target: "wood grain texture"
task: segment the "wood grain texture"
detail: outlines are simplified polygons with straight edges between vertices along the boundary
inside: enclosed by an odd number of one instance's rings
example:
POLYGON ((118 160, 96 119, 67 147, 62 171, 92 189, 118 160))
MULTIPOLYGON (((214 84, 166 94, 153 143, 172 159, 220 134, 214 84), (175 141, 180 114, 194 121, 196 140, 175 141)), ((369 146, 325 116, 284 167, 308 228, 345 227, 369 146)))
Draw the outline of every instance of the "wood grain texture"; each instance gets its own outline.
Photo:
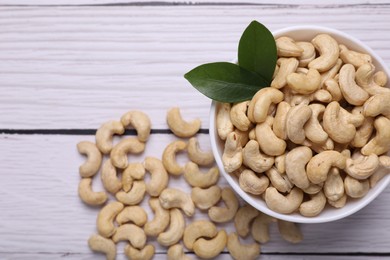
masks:
POLYGON ((23 5, 27 6, 32 5, 81 5, 164 5, 175 4, 173 5, 182 4, 186 5, 195 4, 203 4, 226 5, 236 5, 240 4, 247 5, 259 5, 270 4, 274 5, 281 4, 293 6, 302 5, 322 6, 341 5, 358 5, 381 4, 388 4, 388 1, 378 0, 344 0, 341 2, 337 0, 317 1, 315 2, 307 0, 298 0, 294 1, 284 0, 261 0, 257 1, 253 0, 214 0, 174 1, 164 0, 160 1, 142 0, 36 0, 32 1, 26 0, 0 0, 0 5, 23 5))
MULTIPOLYGON (((82 140, 94 140, 93 136, 7 135, 0 135, 0 168, 3 174, 0 175, 0 197, 5 198, 0 201, 1 212, 0 217, 1 228, 0 237, 0 253, 5 254, 59 254, 76 258, 81 253, 81 259, 88 259, 92 256, 86 242, 89 236, 96 231, 95 224, 98 209, 84 205, 77 196, 77 186, 80 178, 78 174, 78 167, 85 159, 76 152, 76 144, 82 140)), ((390 208, 388 204, 390 197, 390 190, 388 189, 368 206, 352 216, 342 220, 329 223, 320 224, 300 225, 305 238, 301 244, 293 245, 283 241, 280 237, 275 224, 271 225, 271 242, 262 246, 262 252, 271 253, 346 253, 350 252, 373 253, 389 253, 390 234, 390 208)), ((165 146, 176 138, 171 135, 162 135, 156 134, 151 136, 144 154, 160 157, 165 146)), ((178 187, 189 192, 191 187, 181 178, 170 178, 171 187, 178 187)), ((199 136, 202 148, 209 149, 208 134, 199 136)), ((230 224, 217 225, 230 232, 234 230, 234 226, 230 224)), ((101 190, 101 183, 99 178, 94 178, 94 189, 101 190)), ((151 219, 153 215, 147 205, 147 198, 140 204, 145 207, 151 219)), ((197 210, 196 214, 193 219, 205 218, 206 214, 197 210)), ((157 252, 162 253, 166 250, 153 242, 157 252)), ((143 156, 130 156, 131 161, 141 161, 143 156)), ((179 156, 179 162, 183 163, 187 160, 185 156, 179 156)), ((220 185, 227 185, 224 178, 220 178, 220 185)), ((118 252, 122 252, 124 244, 120 243, 118 252)))
POLYGON ((243 6, 239 8, 224 6, 148 6, 140 8, 136 6, 112 7, 0 7, 0 85, 3 93, 0 97, 0 128, 97 128, 103 121, 117 117, 128 109, 141 109, 150 115, 156 128, 166 128, 165 111, 172 106, 180 106, 188 119, 198 117, 202 119, 204 128, 208 128, 208 116, 210 101, 199 93, 183 78, 183 74, 198 65, 207 62, 232 60, 236 55, 237 42, 243 30, 251 20, 257 19, 273 30, 300 24, 317 24, 342 30, 362 40, 375 50, 386 62, 390 65, 390 30, 388 25, 390 21, 390 6, 377 6, 335 7, 331 8, 276 8, 272 6, 243 6))

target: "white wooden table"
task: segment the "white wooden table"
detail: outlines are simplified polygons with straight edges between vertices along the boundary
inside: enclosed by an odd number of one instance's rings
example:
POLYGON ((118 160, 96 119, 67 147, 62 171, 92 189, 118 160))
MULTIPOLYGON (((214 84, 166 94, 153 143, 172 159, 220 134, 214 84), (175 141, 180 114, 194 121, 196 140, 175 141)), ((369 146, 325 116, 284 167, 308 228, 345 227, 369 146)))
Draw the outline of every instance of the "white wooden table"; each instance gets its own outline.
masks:
MULTIPOLYGON (((105 121, 118 118, 125 112, 132 109, 141 109, 151 117, 154 131, 144 153, 160 157, 165 146, 176 137, 166 133, 165 112, 171 106, 180 106, 186 118, 202 118, 202 128, 207 130, 210 100, 200 94, 183 78, 183 74, 195 66, 207 62, 232 60, 235 56, 239 37, 251 20, 259 20, 273 31, 290 25, 315 24, 336 28, 359 38, 371 47, 390 65, 390 2, 376 0, 318 1, 314 4, 304 0, 288 2, 284 1, 225 0, 220 3, 212 0, 200 0, 195 5, 183 1, 103 0, 0 0, 0 248, 0 259, 104 259, 89 250, 86 242, 90 234, 95 232, 95 221, 98 210, 84 205, 77 197, 78 167, 85 159, 77 153, 76 144, 82 140, 94 140, 94 131, 105 121)), ((375 201, 354 215, 343 220, 322 224, 301 225, 305 240, 299 245, 288 244, 281 239, 274 225, 271 229, 271 242, 262 246, 262 259, 384 259, 390 257, 390 189, 388 188, 375 201)), ((208 134, 199 134, 202 148, 210 148, 208 134)), ((157 246, 156 259, 165 259, 166 249, 157 246)), ((172 184, 190 190, 183 181, 173 180, 172 184)), ((217 259, 231 259, 226 252, 217 259)), ((118 259, 125 259, 120 248, 118 259)), ((233 231, 232 224, 223 226, 233 231)), ((195 219, 205 216, 197 212, 195 219)), ((222 186, 227 184, 221 179, 222 186)))

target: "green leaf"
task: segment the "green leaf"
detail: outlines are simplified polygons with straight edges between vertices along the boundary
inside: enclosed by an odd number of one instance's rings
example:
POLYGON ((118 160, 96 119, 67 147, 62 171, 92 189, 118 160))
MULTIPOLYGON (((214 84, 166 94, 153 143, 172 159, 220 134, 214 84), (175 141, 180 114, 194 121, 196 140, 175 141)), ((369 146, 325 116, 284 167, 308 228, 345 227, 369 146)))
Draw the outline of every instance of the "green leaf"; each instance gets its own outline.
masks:
POLYGON ((276 64, 277 58, 277 51, 276 44, 274 38, 272 34, 265 26, 260 23, 256 21, 252 21, 248 27, 245 30, 241 37, 239 42, 238 53, 238 62, 240 66, 250 71, 256 72, 264 78, 268 83, 270 85, 276 64))
POLYGON ((255 73, 247 70, 235 64, 226 62, 218 62, 216 63, 211 63, 200 65, 184 75, 185 78, 199 91, 211 99, 222 102, 238 102, 251 99, 256 92, 263 87, 268 86, 267 82, 261 77, 255 73))

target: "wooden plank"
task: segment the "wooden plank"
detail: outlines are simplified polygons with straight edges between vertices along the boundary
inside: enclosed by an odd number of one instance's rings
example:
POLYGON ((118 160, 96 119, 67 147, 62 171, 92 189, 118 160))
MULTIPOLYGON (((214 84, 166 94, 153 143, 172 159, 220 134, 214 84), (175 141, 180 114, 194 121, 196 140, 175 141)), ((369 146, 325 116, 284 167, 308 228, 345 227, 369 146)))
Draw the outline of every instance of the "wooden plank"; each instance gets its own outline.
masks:
MULTIPOLYGON (((0 135, 0 170, 0 197, 5 198, 0 201, 1 212, 0 217, 0 251, 3 255, 24 254, 59 254, 71 257, 78 257, 79 253, 81 259, 88 259, 92 257, 86 243, 90 234, 96 232, 95 222, 98 209, 88 207, 81 202, 77 195, 77 187, 79 179, 77 169, 84 159, 76 150, 76 144, 82 140, 94 140, 93 136, 9 135, 0 135)), ((390 197, 390 189, 386 189, 374 202, 354 215, 342 220, 329 223, 320 224, 300 225, 305 238, 301 244, 293 245, 283 241, 278 233, 276 225, 271 225, 271 242, 262 246, 262 251, 268 253, 340 253, 344 254, 352 252, 373 253, 389 253, 390 234, 390 207, 388 201, 390 197)), ((165 146, 175 138, 168 134, 156 134, 151 136, 144 154, 160 157, 165 146)), ((190 187, 180 178, 171 178, 170 185, 189 191, 190 187)), ((208 135, 199 134, 202 149, 209 149, 208 135)), ((234 229, 232 223, 217 225, 231 233, 234 229)), ((205 213, 198 211, 192 219, 207 218, 205 213)), ((96 190, 101 189, 100 180, 96 178, 93 185, 96 190)), ((142 203, 151 219, 152 215, 145 199, 142 203)), ((157 252, 162 253, 166 250, 153 242, 156 247, 157 252)), ((135 161, 141 160, 142 156, 130 156, 130 160, 135 161)), ((179 162, 183 163, 187 160, 184 155, 179 155, 179 162)), ((225 180, 221 177, 220 185, 227 185, 225 180)), ((118 252, 122 252, 124 244, 120 243, 118 252)))
POLYGON ((202 128, 208 128, 208 116, 210 100, 199 93, 183 78, 183 74, 196 66, 207 62, 232 60, 236 55, 237 42, 243 30, 252 19, 257 19, 273 30, 300 24, 317 24, 342 30, 364 41, 390 65, 390 30, 388 26, 390 19, 390 6, 384 5, 329 8, 276 8, 272 6, 243 6, 237 9, 226 6, 181 6, 169 7, 162 6, 130 7, 40 7, 0 7, 0 84, 2 92, 0 96, 0 128, 34 129, 39 128, 97 128, 103 121, 113 119, 130 109, 141 109, 151 116, 154 128, 166 128, 165 111, 172 106, 180 106, 186 118, 200 117, 203 121, 202 128))
MULTIPOLYGON (((313 4, 313 1, 305 0, 290 1, 286 0, 280 0, 270 1, 262 0, 258 1, 250 0, 214 0, 176 1, 169 1, 165 0, 161 1, 139 0, 37 0, 33 1, 23 0, 1 0, 0 5, 23 5, 27 6, 32 5, 92 5, 154 5, 184 4, 186 5, 193 4, 211 4, 209 3, 222 5, 243 4, 243 5, 248 4, 252 5, 257 4, 262 5, 266 4, 279 5, 277 4, 294 6, 301 5, 322 6, 339 5, 341 1, 334 0, 322 1, 318 1, 313 4)), ((363 4, 361 5, 378 4, 388 4, 388 1, 378 0, 371 0, 367 1, 363 0, 344 0, 341 5, 356 5, 363 4)))

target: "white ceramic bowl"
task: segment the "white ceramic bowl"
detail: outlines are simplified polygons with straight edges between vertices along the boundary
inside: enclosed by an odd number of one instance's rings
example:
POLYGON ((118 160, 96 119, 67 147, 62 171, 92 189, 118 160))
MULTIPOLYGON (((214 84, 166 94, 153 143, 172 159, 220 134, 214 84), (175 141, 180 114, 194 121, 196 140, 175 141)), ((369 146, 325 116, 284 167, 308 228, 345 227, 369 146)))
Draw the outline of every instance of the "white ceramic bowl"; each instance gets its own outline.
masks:
MULTIPOLYGON (((216 128, 216 102, 212 102, 210 113, 210 136, 212 148, 217 164, 222 174, 234 190, 248 203, 262 212, 276 218, 288 221, 300 223, 322 223, 337 220, 348 216, 363 208, 376 198, 387 186, 390 181, 390 174, 386 175, 381 181, 362 198, 358 199, 354 199, 348 198, 347 204, 343 208, 339 209, 334 208, 328 205, 318 216, 312 217, 304 217, 298 213, 288 214, 280 214, 268 208, 263 199, 245 192, 241 189, 236 178, 225 172, 223 167, 222 158, 224 143, 219 139, 216 128)), ((276 38, 282 36, 289 36, 298 41, 309 41, 318 34, 323 33, 329 34, 333 37, 340 43, 346 45, 349 49, 370 54, 377 71, 380 70, 384 71, 389 78, 390 73, 382 59, 376 55, 372 49, 359 40, 340 31, 320 26, 295 26, 279 30, 273 33, 276 38)))

